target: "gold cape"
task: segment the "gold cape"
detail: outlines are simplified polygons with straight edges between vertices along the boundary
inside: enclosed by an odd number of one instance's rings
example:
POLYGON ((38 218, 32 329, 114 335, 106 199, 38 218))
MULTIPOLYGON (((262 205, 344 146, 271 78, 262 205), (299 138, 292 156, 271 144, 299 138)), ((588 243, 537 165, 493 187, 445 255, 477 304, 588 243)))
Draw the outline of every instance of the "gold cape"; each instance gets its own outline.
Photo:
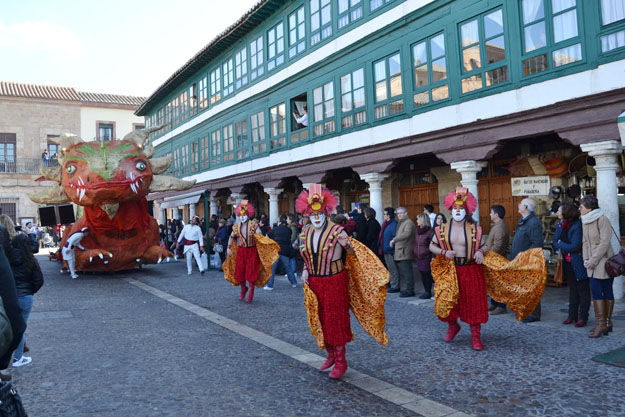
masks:
MULTIPOLYGON (((516 313, 517 320, 521 321, 534 311, 540 301, 546 285, 547 269, 541 247, 519 253, 514 260, 509 261, 504 257, 492 251, 487 252, 482 263, 488 295, 496 301, 505 304, 516 313)), ((434 258, 431 263, 432 274, 435 282, 435 314, 443 318, 448 317, 453 307, 457 304, 459 297, 459 291, 454 263, 451 259, 439 255, 434 258)))
MULTIPOLYGON (((255 283, 255 287, 262 287, 268 282, 271 276, 273 263, 278 260, 280 248, 277 242, 265 236, 255 233, 254 237, 260 260, 259 278, 255 283)), ((241 284, 235 280, 235 271, 238 246, 236 242, 233 242, 230 247, 232 252, 232 256, 227 257, 222 266, 225 279, 235 287, 241 284)))
MULTIPOLYGON (((382 345, 387 345, 388 337, 384 330, 385 326, 385 314, 384 305, 386 297, 386 285, 389 281, 390 275, 378 257, 365 246, 357 240, 349 238, 354 250, 354 255, 346 254, 346 268, 349 278, 349 288, 350 308, 363 329, 382 345)), ((305 306, 307 310, 309 324, 311 333, 315 338, 320 349, 325 349, 325 345, 322 328, 318 315, 318 301, 316 296, 307 284, 304 284, 305 306)))

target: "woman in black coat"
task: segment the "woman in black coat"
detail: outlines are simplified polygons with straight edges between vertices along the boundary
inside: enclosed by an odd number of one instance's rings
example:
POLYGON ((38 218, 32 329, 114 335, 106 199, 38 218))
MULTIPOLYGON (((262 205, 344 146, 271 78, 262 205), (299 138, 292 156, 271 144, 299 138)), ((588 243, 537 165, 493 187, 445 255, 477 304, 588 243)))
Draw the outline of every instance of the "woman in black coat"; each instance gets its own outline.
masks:
MULTIPOLYGON (((22 310, 22 315, 25 323, 26 323, 32 309, 34 295, 43 285, 43 277, 40 266, 33 255, 30 240, 25 234, 18 234, 12 239, 13 253, 13 259, 11 263, 18 299, 18 303, 22 310)), ((29 357, 23 356, 25 337, 23 335, 14 353, 13 367, 17 367, 29 364, 33 359, 29 357)))
POLYGON ((379 256, 378 252, 379 246, 379 239, 381 230, 381 226, 375 217, 377 212, 372 208, 369 207, 365 209, 365 217, 367 225, 366 228, 366 237, 363 242, 373 253, 379 256))

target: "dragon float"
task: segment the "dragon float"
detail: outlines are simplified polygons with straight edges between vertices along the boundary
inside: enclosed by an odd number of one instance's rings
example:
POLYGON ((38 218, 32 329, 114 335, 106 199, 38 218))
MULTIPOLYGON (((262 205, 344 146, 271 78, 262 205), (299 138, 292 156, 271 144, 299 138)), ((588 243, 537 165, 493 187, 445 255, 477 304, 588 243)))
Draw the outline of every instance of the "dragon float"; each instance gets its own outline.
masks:
POLYGON ((61 204, 71 202, 84 208, 84 215, 75 222, 62 238, 62 245, 72 233, 88 227, 91 233, 81 241, 86 250, 76 250, 76 269, 80 271, 116 271, 132 269, 143 264, 159 263, 164 259, 168 259, 174 255, 160 246, 158 223, 148 212, 147 194, 151 192, 189 189, 194 183, 163 174, 171 165, 171 155, 152 159, 155 149, 148 140, 148 135, 159 128, 151 128, 133 131, 120 140, 93 142, 85 142, 76 136, 65 134, 54 140, 61 146, 58 166, 39 168, 45 179, 56 182, 45 195, 29 195, 32 201, 41 204, 61 204))

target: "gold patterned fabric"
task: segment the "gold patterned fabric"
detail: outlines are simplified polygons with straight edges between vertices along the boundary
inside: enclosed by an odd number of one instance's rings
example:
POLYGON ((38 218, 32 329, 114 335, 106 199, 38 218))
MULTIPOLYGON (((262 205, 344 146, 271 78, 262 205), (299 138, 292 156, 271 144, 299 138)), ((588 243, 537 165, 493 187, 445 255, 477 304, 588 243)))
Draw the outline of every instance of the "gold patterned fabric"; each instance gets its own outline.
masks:
MULTIPOLYGON (((505 304, 516 313, 517 320, 521 321, 534 311, 540 301, 544 291, 547 277, 547 270, 542 249, 536 248, 521 252, 514 260, 509 261, 504 257, 492 251, 487 252, 482 265, 487 287, 488 295, 496 301, 505 304)), ((458 302, 459 292, 454 261, 443 256, 437 256, 431 263, 432 273, 435 283, 435 314, 443 318, 448 317, 452 309, 458 302)))
MULTIPOLYGON (((255 283, 255 287, 262 287, 268 282, 271 276, 273 263, 278 260, 280 247, 277 242, 265 236, 259 234, 254 237, 256 241, 256 245, 260 261, 259 279, 255 283)), ((222 266, 224 273, 224 278, 235 287, 241 284, 235 280, 235 271, 238 246, 234 241, 230 247, 233 255, 227 257, 222 266)))
MULTIPOLYGON (((360 242, 350 238, 351 243, 354 249, 354 255, 346 255, 346 269, 350 278, 349 287, 350 307, 356 318, 366 332, 382 345, 387 345, 388 337, 385 331, 385 314, 384 305, 386 297, 386 285, 389 281, 390 274, 376 255, 360 242)), ((318 302, 314 293, 308 286, 304 284, 305 301, 311 333, 315 338, 320 349, 325 349, 325 344, 323 338, 323 333, 318 315, 318 302)))

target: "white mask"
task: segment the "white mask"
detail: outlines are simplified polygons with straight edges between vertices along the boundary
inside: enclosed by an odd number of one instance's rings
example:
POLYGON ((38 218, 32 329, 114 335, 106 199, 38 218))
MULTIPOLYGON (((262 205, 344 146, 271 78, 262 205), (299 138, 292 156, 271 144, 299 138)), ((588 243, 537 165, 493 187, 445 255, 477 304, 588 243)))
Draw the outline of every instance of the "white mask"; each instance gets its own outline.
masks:
POLYGON ((452 212, 452 216, 454 220, 459 222, 465 219, 466 215, 466 210, 463 208, 457 209, 459 208, 453 208, 452 212))
POLYGON ((242 215, 244 216, 240 216, 240 220, 243 224, 244 223, 248 221, 248 216, 246 215, 242 215))
POLYGON ((316 213, 318 214, 311 214, 309 218, 310 218, 311 224, 317 229, 321 228, 325 224, 326 218, 325 214, 321 213, 316 213))

